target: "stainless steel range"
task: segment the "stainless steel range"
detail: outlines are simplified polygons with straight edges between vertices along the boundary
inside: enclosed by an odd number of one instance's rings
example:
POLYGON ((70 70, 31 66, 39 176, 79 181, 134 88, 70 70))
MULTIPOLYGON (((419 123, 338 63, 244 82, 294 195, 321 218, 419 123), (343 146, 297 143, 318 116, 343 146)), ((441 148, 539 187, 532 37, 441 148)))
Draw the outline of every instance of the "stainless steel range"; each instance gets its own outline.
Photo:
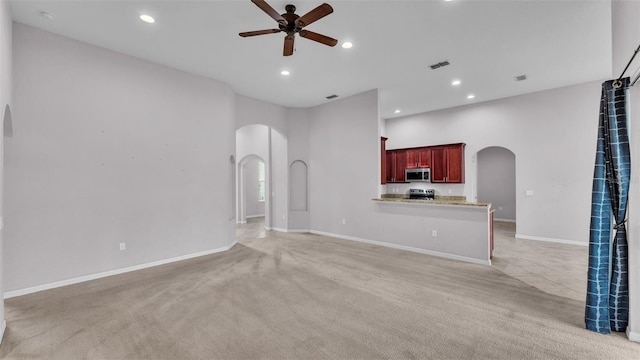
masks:
POLYGON ((435 196, 435 192, 434 189, 425 189, 413 188, 409 190, 409 199, 430 200, 434 200, 435 196))

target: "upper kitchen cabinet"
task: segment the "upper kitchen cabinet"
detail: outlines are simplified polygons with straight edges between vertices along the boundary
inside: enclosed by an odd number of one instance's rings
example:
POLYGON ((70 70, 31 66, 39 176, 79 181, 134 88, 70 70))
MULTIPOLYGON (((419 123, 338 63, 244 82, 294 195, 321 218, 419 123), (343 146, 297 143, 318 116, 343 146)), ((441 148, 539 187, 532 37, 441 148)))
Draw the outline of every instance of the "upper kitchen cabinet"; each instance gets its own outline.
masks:
POLYGON ((412 169, 413 168, 427 168, 431 167, 432 155, 430 147, 423 147, 417 148, 406 149, 406 155, 407 163, 406 168, 412 169))
POLYGON ((402 149, 396 150, 388 150, 386 153, 386 182, 405 182, 405 171, 407 167, 407 157, 406 150, 402 149))
POLYGON ((454 144, 431 147, 432 158, 431 169, 431 181, 434 183, 464 183, 464 150, 465 144, 461 143, 454 144))

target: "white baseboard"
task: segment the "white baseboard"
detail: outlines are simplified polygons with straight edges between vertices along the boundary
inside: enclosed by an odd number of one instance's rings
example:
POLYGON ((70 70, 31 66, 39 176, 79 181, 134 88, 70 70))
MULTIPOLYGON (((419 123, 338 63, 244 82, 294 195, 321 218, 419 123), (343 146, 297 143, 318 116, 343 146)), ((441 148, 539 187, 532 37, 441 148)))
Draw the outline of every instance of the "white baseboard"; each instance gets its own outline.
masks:
POLYGON ((0 343, 2 342, 3 338, 6 328, 7 325, 6 320, 3 320, 1 325, 0 332, 0 343))
POLYGON ((627 326, 626 334, 629 341, 635 342, 639 342, 640 344, 640 333, 630 331, 630 328, 627 326))
POLYGON ((261 217, 265 217, 265 214, 260 214, 262 215, 249 215, 245 216, 246 219, 255 218, 261 217))
POLYGON ((516 223, 516 220, 512 219, 495 218, 494 217, 494 221, 504 222, 515 223, 516 223))
POLYGON ((237 221, 236 224, 245 224, 248 222, 246 221, 237 221))
POLYGON ((108 271, 69 279, 12 291, 6 292, 3 294, 5 299, 29 294, 37 292, 65 286, 93 280, 143 269, 194 258, 229 250, 238 242, 235 240, 229 245, 224 247, 175 257, 138 265, 108 271))
POLYGON ((274 227, 270 227, 272 228, 267 229, 270 230, 281 232, 284 232, 285 233, 289 231, 286 229, 274 227))
POLYGON ((395 244, 371 240, 355 237, 345 235, 337 234, 314 230, 310 230, 309 232, 314 234, 337 238, 347 240, 360 242, 370 244, 391 248, 409 251, 444 258, 466 262, 483 265, 491 266, 491 260, 483 260, 452 254, 440 252, 418 248, 395 244))
POLYGON ((308 233, 311 231, 308 229, 288 229, 287 232, 292 233, 308 233))
POLYGON ((553 238, 542 237, 527 235, 519 234, 515 234, 515 238, 529 240, 548 242, 565 244, 583 246, 588 246, 589 244, 588 242, 584 242, 572 240, 569 240, 553 238))

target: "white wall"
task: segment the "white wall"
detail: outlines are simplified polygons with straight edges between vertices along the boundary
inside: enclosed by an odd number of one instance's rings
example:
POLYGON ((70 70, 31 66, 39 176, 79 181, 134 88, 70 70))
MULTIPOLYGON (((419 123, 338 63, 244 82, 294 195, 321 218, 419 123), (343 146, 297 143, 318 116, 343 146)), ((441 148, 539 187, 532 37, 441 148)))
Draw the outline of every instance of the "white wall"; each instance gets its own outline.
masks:
POLYGON ((248 125, 260 124, 275 129, 282 135, 286 137, 288 136, 287 108, 240 95, 236 95, 236 130, 248 125))
POLYGON ((470 202, 476 200, 477 175, 476 166, 476 155, 479 150, 492 146, 504 147, 515 153, 517 161, 516 172, 517 236, 561 240, 586 244, 588 240, 592 180, 599 107, 600 83, 594 82, 456 108, 387 120, 388 147, 395 148, 461 142, 465 142, 466 183, 462 185, 440 185, 453 187, 454 193, 465 195, 470 202), (527 189, 535 192, 533 197, 524 196, 527 189))
POLYGON ((362 94, 346 98, 310 109, 309 146, 309 168, 311 229, 347 235, 359 234, 360 230, 370 225, 370 218, 365 214, 371 211, 372 203, 371 199, 377 197, 379 176, 377 172, 379 157, 378 151, 379 145, 377 108, 377 91, 370 91, 362 94), (341 224, 344 217, 346 224, 341 224))
POLYGON ((232 167, 229 160, 235 149, 234 92, 226 85, 15 23, 14 32, 15 79, 14 98, 14 137, 6 140, 6 173, 5 290, 14 290, 190 254, 224 248, 233 243, 234 225, 231 197, 223 189, 232 189, 232 167), (120 242, 126 242, 126 251, 119 251, 120 242))
MULTIPOLYGON (((12 23, 10 6, 8 0, 0 0, 0 116, 2 116, 3 122, 9 121, 7 110, 13 106, 12 99, 12 58, 13 54, 12 45, 12 23)), ((0 294, 4 294, 4 279, 5 255, 4 249, 5 236, 2 227, 4 216, 4 205, 5 200, 4 191, 4 137, 5 133, 0 136, 0 294)), ((0 298, 0 341, 1 341, 5 330, 4 303, 4 299, 0 298)))
POLYGON ((478 202, 491 203, 495 211, 494 215, 496 220, 516 220, 516 189, 515 166, 516 162, 515 155, 510 151, 506 149, 498 147, 489 147, 478 152, 477 158, 478 202))

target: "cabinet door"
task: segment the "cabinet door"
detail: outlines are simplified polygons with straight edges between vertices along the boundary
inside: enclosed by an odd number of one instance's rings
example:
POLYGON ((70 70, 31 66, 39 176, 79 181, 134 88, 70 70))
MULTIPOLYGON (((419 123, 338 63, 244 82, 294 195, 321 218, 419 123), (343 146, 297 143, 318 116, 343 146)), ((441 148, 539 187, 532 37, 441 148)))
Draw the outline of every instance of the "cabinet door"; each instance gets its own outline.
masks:
POLYGON ((432 157, 432 153, 430 148, 419 148, 421 149, 417 149, 418 157, 418 167, 421 168, 430 168, 431 166, 432 157))
POLYGON ((446 150, 447 154, 447 161, 448 165, 447 167, 446 182, 451 183, 464 183, 464 144, 457 144, 455 145, 448 146, 446 150))
POLYGON ((406 168, 416 168, 418 167, 419 159, 419 154, 417 149, 407 149, 406 152, 406 168))
POLYGON ((442 147, 432 147, 431 150, 432 157, 431 168, 431 182, 436 183, 441 183, 446 181, 447 171, 447 155, 446 148, 442 147))
POLYGON ((398 182, 404 182, 405 180, 405 172, 407 164, 407 159, 406 150, 396 150, 395 176, 395 181, 398 182))
POLYGON ((395 152, 390 150, 386 152, 386 182, 394 182, 395 180, 395 152))

